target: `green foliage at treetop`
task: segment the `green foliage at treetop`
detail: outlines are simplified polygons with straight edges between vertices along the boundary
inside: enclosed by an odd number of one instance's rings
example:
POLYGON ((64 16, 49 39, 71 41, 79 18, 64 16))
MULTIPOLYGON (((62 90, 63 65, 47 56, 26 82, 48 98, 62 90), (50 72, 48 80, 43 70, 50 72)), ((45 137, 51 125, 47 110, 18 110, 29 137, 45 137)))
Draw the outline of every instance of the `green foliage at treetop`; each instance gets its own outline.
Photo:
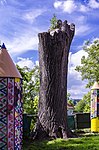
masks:
POLYGON ((87 57, 83 56, 81 59, 81 65, 76 67, 76 71, 80 72, 82 77, 82 80, 87 79, 88 83, 86 86, 88 88, 92 86, 95 81, 99 81, 99 40, 95 40, 91 42, 87 41, 84 46, 83 49, 88 55, 87 57))
POLYGON ((56 15, 54 13, 53 16, 51 20, 50 21, 51 27, 50 25, 50 30, 56 29, 57 27, 57 20, 58 22, 56 15))
POLYGON ((35 115, 37 115, 38 107, 39 90, 40 83, 39 76, 39 66, 35 66, 33 67, 35 68, 31 69, 27 67, 21 68, 17 65, 16 65, 19 71, 22 76, 23 80, 23 105, 24 113, 35 115))

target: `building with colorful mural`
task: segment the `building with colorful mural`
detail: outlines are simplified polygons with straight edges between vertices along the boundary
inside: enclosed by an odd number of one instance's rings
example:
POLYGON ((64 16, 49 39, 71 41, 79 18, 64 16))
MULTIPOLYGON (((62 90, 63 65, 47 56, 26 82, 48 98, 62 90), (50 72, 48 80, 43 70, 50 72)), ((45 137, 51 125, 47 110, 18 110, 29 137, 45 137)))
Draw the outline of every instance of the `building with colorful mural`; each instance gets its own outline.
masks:
POLYGON ((22 125, 23 127, 22 118, 22 78, 20 74, 12 60, 4 44, 4 42, 0 49, 0 150, 21 150, 22 148, 22 125))

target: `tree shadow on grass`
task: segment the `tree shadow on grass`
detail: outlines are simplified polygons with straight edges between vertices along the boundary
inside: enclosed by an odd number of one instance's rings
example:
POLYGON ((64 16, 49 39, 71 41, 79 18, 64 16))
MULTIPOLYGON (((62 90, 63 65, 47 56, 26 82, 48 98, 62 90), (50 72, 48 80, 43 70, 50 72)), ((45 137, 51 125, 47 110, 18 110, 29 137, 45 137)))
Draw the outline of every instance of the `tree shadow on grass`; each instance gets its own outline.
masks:
POLYGON ((39 141, 40 142, 36 141, 38 142, 34 141, 36 142, 30 141, 28 142, 24 145, 23 150, 99 150, 99 136, 94 136, 90 137, 86 137, 82 138, 70 139, 66 140, 62 139, 58 139, 49 141, 43 141, 41 142, 39 141))

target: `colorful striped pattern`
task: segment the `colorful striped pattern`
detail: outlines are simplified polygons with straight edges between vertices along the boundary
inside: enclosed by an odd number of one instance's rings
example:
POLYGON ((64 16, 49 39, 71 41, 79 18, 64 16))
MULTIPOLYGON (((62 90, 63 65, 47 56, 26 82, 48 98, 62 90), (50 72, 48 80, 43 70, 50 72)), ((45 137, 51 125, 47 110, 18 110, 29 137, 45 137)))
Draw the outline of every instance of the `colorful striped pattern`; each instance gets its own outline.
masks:
POLYGON ((14 150, 14 78, 8 78, 8 107, 7 105, 8 109, 8 150, 14 150))
POLYGON ((99 117, 99 89, 92 89, 91 92, 91 119, 97 117, 99 117))
POLYGON ((15 106, 16 104, 15 109, 15 149, 17 150, 21 150, 22 148, 22 100, 21 102, 22 98, 22 93, 21 95, 22 91, 22 85, 21 87, 22 84, 20 79, 18 78, 16 78, 15 81, 15 93, 17 93, 15 96, 15 106))
POLYGON ((5 78, 0 78, 0 150, 7 150, 7 79, 5 78))
POLYGON ((23 121, 22 114, 22 80, 18 78, 0 78, 0 150, 21 150, 22 148, 22 119, 23 121))

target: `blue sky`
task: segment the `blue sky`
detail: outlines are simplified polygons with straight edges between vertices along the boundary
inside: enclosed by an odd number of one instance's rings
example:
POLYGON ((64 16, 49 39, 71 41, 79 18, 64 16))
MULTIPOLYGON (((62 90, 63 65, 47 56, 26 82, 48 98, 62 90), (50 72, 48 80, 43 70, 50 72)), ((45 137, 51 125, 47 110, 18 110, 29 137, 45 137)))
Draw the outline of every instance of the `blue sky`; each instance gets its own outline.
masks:
POLYGON ((76 27, 75 35, 71 45, 69 59, 68 81, 68 92, 70 92, 72 98, 82 98, 83 95, 87 93, 88 90, 85 89, 86 81, 81 82, 81 77, 79 73, 75 71, 75 66, 79 65, 81 57, 86 54, 82 49, 83 44, 87 40, 91 40, 91 41, 99 37, 99 0, 0 0, 0 39, 2 44, 4 42, 14 62, 19 64, 21 66, 27 65, 29 67, 33 67, 34 63, 38 63, 38 33, 41 32, 47 31, 50 25, 50 20, 53 16, 54 12, 55 13, 58 19, 64 20, 68 20, 68 23, 74 23, 76 27))

